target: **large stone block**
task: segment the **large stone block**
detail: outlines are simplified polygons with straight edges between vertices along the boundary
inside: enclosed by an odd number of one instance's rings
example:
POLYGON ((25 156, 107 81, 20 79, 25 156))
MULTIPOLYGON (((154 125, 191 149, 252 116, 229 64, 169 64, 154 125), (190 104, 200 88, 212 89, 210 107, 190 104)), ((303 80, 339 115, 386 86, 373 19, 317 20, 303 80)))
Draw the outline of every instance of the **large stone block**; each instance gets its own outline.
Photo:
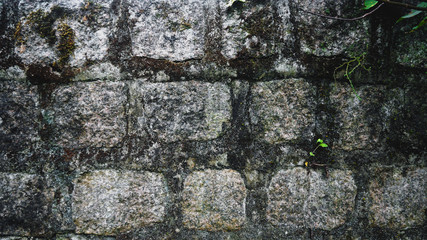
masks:
POLYGON ((348 0, 302 0, 297 3, 298 10, 294 16, 295 26, 301 42, 301 51, 307 54, 311 54, 317 56, 336 56, 340 54, 345 54, 351 57, 358 56, 367 51, 366 46, 369 42, 368 30, 369 26, 368 21, 362 19, 358 21, 346 21, 329 19, 315 15, 316 14, 346 18, 351 18, 364 14, 359 10, 363 5, 357 5, 358 1, 348 0))
POLYGON ((421 168, 419 169, 375 169, 372 173, 373 178, 369 185, 370 205, 369 221, 372 226, 385 228, 402 229, 407 229, 425 224, 427 204, 427 186, 426 182, 427 176, 427 168, 421 168))
POLYGON ((112 147, 119 144, 126 133, 127 120, 126 118, 127 88, 124 83, 114 82, 100 82, 80 83, 58 87, 52 94, 52 103, 43 113, 45 124, 52 126, 56 133, 56 141, 65 148, 80 148, 89 146, 98 147, 112 147))
POLYGON ((130 85, 131 103, 131 111, 132 119, 130 125, 130 134, 142 135, 147 132, 151 135, 165 142, 174 142, 184 140, 206 140, 218 138, 224 130, 224 126, 229 124, 231 116, 231 109, 230 90, 225 84, 219 83, 203 83, 194 81, 188 82, 154 83, 145 83, 142 81, 135 81, 130 85))
POLYGON ((44 64, 49 65, 55 62, 61 64, 66 61, 73 67, 83 67, 86 63, 105 60, 108 54, 109 42, 109 34, 114 28, 118 18, 110 7, 112 0, 98 0, 94 1, 76 0, 71 1, 65 0, 44 0, 40 1, 20 1, 19 9, 21 18, 16 28, 15 36, 16 46, 15 51, 25 64, 44 64), (62 39, 68 41, 67 49, 62 48, 61 43, 62 39))
POLYGON ((292 40, 291 30, 292 26, 290 19, 289 5, 287 1, 281 1, 271 4, 252 4, 248 1, 240 6, 238 1, 232 6, 227 6, 223 0, 218 7, 221 18, 221 31, 222 44, 221 51, 222 55, 228 59, 233 59, 241 57, 271 57, 281 52, 283 45, 292 40))
POLYGON ((334 148, 338 148, 349 151, 354 150, 371 150, 379 145, 383 139, 381 139, 386 123, 387 114, 383 111, 387 111, 382 106, 387 100, 384 87, 370 86, 361 87, 356 89, 359 99, 349 85, 333 84, 330 99, 331 105, 335 108, 337 113, 334 117, 336 131, 339 135, 338 141, 334 143, 334 148))
POLYGON ((190 174, 184 181, 184 187, 182 195, 182 199, 183 223, 186 228, 211 231, 216 231, 237 230, 241 228, 245 222, 245 217, 246 213, 245 206, 246 196, 247 192, 242 178, 239 173, 233 170, 208 170, 204 171, 197 171, 190 174))
POLYGON ((315 95, 315 87, 302 79, 286 79, 273 81, 256 83, 252 88, 252 101, 250 109, 250 118, 252 126, 252 132, 256 138, 261 139, 271 144, 283 142, 306 140, 310 140, 314 135, 314 130, 315 122, 314 115, 315 103, 314 99, 315 95))
POLYGON ((267 216, 267 220, 274 226, 283 226, 291 228, 314 228, 326 230, 330 230, 344 224, 348 213, 354 210, 356 192, 356 188, 351 171, 336 170, 330 171, 328 178, 326 178, 319 172, 312 170, 308 175, 307 170, 300 168, 293 168, 295 169, 280 170, 272 179, 268 189, 267 216))
POLYGON ((43 178, 37 175, 18 173, 0 173, 0 235, 33 236, 42 235, 48 233, 50 207, 54 196, 44 189, 44 183, 43 178))
POLYGON ((159 59, 165 59, 175 61, 180 61, 192 59, 201 59, 204 53, 205 29, 205 11, 209 6, 209 1, 193 0, 184 0, 182 1, 168 0, 142 1, 136 0, 129 0, 129 18, 132 23, 131 32, 132 47, 133 55, 140 57, 145 57, 159 59))
POLYGON ((73 218, 76 228, 77 233, 104 235, 114 235, 120 232, 128 231, 133 228, 140 228, 155 223, 163 221, 167 198, 166 182, 162 174, 147 172, 119 171, 110 170, 100 170, 84 174, 74 181, 73 201, 72 206, 73 218))
POLYGON ((40 140, 39 133, 38 133, 40 122, 39 123, 40 112, 38 95, 37 91, 37 87, 33 86, 26 82, 14 80, 8 81, 0 80, 0 151, 22 150, 30 146, 31 144, 40 140))

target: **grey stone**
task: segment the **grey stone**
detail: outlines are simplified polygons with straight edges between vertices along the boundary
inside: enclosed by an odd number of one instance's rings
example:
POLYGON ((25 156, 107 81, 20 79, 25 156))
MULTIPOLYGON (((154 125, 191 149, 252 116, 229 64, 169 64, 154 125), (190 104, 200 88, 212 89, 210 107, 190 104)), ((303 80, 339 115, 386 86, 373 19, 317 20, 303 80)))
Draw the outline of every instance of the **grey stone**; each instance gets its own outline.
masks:
POLYGON ((193 81, 187 82, 155 83, 145 83, 142 81, 136 81, 130 84, 131 103, 130 110, 132 117, 130 134, 135 134, 143 137, 146 131, 152 136, 164 142, 173 142, 185 140, 208 140, 218 138, 229 124, 231 116, 231 104, 229 87, 221 83, 205 83, 193 81))
POLYGON ((294 169, 281 170, 273 176, 268 189, 267 216, 267 220, 274 226, 283 226, 291 229, 300 228, 313 228, 327 230, 331 230, 344 224, 348 213, 354 210, 356 192, 356 188, 351 171, 341 170, 333 170, 329 172, 329 177, 325 178, 320 172, 312 170, 308 174, 306 169, 300 168, 292 168, 294 169))
POLYGON ((314 127, 315 123, 314 115, 315 101, 314 103, 315 87, 304 80, 300 79, 288 79, 284 80, 278 80, 266 82, 255 83, 252 88, 252 100, 249 112, 252 126, 252 131, 256 138, 260 139, 272 144, 283 142, 307 140, 311 139, 314 135, 314 127))
POLYGON ((73 79, 73 81, 78 81, 99 80, 105 80, 116 81, 121 79, 120 69, 112 64, 110 63, 99 63, 101 64, 96 64, 91 66, 87 69, 83 71, 76 75, 73 79))
POLYGON ((369 210, 369 219, 370 225, 377 227, 399 229, 407 229, 425 224, 426 217, 425 213, 427 206, 427 196, 426 198, 427 188, 426 182, 427 176, 427 168, 411 169, 404 170, 400 168, 377 168, 372 171, 372 176, 374 176, 369 185, 369 192, 371 203, 369 210))
POLYGON ((344 18, 351 18, 364 14, 360 12, 352 13, 347 9, 360 9, 360 5, 356 5, 357 1, 347 0, 303 0, 298 2, 298 8, 303 9, 298 11, 294 16, 297 30, 301 43, 301 51, 305 53, 317 56, 335 56, 341 54, 345 54, 351 57, 355 57, 367 51, 366 47, 369 42, 369 34, 368 36, 369 22, 363 19, 357 21, 346 21, 329 19, 304 12, 307 11, 319 14, 344 18))
POLYGON ((94 235, 90 236, 86 235, 68 234, 57 234, 55 240, 115 240, 116 238, 117 237, 100 236, 96 236, 94 235))
POLYGON ((204 45, 205 11, 209 4, 209 1, 195 0, 183 0, 181 1, 167 0, 143 1, 133 0, 129 0, 129 14, 130 22, 132 22, 131 33, 133 56, 144 57, 159 59, 165 59, 173 61, 180 61, 192 59, 202 59, 204 52, 204 45))
POLYGON ((133 228, 140 228, 155 223, 163 221, 165 214, 165 209, 167 198, 167 191, 164 178, 162 174, 147 172, 119 171, 112 170, 98 170, 82 175, 74 181, 73 201, 72 205, 73 217, 77 233, 104 235, 114 235, 118 233, 127 231, 133 228))
POLYGON ((0 147, 1 151, 17 151, 25 149, 29 147, 34 143, 40 141, 39 130, 40 123, 39 119, 40 113, 39 98, 37 90, 37 87, 33 86, 26 82, 14 80, 8 81, 0 81, 0 147))
POLYGON ((245 217, 246 211, 245 206, 246 196, 247 192, 242 178, 239 173, 233 170, 225 169, 227 170, 216 170, 196 171, 190 174, 185 180, 182 195, 182 200, 183 224, 186 228, 211 231, 221 231, 238 230, 246 223, 245 217))
POLYGON ((381 86, 366 86, 355 89, 360 99, 354 93, 350 85, 336 84, 332 84, 332 91, 330 97, 331 104, 336 109, 335 122, 336 131, 340 136, 337 142, 334 143, 334 148, 342 149, 347 151, 356 150, 369 150, 379 146, 382 141, 381 137, 384 131, 387 116, 384 112, 383 103, 387 100, 384 93, 385 88, 381 86))
POLYGON ((60 60, 61 56, 57 48, 58 41, 61 37, 58 29, 60 24, 66 24, 71 28, 75 35, 74 41, 76 48, 70 56, 69 63, 71 67, 81 67, 85 64, 92 61, 104 61, 108 55, 109 41, 108 35, 114 27, 117 21, 117 17, 110 8, 111 0, 98 0, 94 1, 76 0, 71 1, 63 0, 46 0, 42 1, 21 1, 19 6, 21 19, 20 37, 17 41, 15 52, 22 60, 26 64, 44 64, 49 65, 60 60), (38 32, 37 27, 33 26, 39 24, 39 22, 31 20, 31 15, 37 12, 49 17, 44 20, 51 21, 52 32, 47 34, 38 32), (61 11, 56 11, 59 9, 64 9, 61 11), (58 12, 52 13, 54 11, 58 12))
POLYGON ((33 236, 46 234, 49 230, 49 207, 53 199, 53 194, 44 189, 44 185, 43 178, 38 175, 21 173, 0 173, 0 235, 33 236))
POLYGON ((241 11, 232 11, 233 7, 226 8, 222 3, 219 6, 221 17, 222 38, 221 54, 228 59, 233 59, 244 56, 259 57, 270 57, 280 52, 283 46, 283 43, 292 39, 290 32, 292 25, 289 20, 290 16, 288 3, 284 0, 279 3, 262 5, 258 4, 251 5, 251 2, 246 2, 243 6, 241 11))
POLYGON ((126 117, 127 89, 125 83, 113 82, 99 82, 77 83, 71 85, 61 86, 52 92, 52 104, 42 113, 45 119, 45 123, 52 125, 56 132, 57 142, 64 147, 69 148, 80 148, 89 146, 98 147, 112 147, 120 144, 126 133, 127 121, 126 117))

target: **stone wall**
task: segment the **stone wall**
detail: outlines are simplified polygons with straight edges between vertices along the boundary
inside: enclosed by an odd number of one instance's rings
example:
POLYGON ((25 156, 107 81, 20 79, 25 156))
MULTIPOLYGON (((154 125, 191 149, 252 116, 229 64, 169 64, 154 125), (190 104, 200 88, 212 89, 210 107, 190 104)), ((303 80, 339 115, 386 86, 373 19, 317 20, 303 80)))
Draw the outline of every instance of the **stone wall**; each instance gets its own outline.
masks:
POLYGON ((299 239, 422 239, 426 231, 427 191, 427 152, 426 55, 425 28, 410 34, 406 33, 423 18, 394 23, 404 13, 405 9, 386 5, 369 17, 356 21, 338 21, 315 16, 304 11, 350 18, 363 15, 362 0, 235 1, 221 0, 1 0, 0 6, 0 240, 29 239, 299 239), (359 66, 351 76, 354 90, 345 77, 345 68, 336 67, 363 55, 368 72, 359 66), (313 158, 309 154, 316 146, 319 137, 330 147, 317 149, 313 158))

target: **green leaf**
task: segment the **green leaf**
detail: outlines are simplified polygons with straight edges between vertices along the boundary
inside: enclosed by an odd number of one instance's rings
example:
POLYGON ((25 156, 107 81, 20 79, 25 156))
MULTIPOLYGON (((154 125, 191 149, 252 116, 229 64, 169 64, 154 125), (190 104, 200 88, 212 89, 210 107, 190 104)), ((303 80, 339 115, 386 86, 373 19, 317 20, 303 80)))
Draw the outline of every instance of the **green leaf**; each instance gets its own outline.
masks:
POLYGON ((308 153, 311 154, 309 155, 314 157, 315 156, 313 152, 308 153))
POLYGON ((328 147, 328 145, 324 143, 319 144, 320 147, 325 147, 323 148, 328 147))
POLYGON ((412 32, 418 29, 423 26, 423 25, 427 23, 427 17, 425 17, 417 26, 413 27, 413 29, 409 32, 412 32))
POLYGON ((323 143, 323 140, 322 139, 318 139, 317 142, 318 143, 323 143))
POLYGON ((375 0, 365 0, 364 4, 365 6, 366 7, 362 8, 366 10, 372 8, 374 6, 379 2, 375 0))
MULTIPOLYGON (((417 15, 423 11, 417 10, 412 10, 411 12, 399 18, 396 22, 397 23, 403 20, 404 19, 411 18, 417 15)), ((422 2, 418 4, 417 7, 427 7, 427 2, 422 2)))

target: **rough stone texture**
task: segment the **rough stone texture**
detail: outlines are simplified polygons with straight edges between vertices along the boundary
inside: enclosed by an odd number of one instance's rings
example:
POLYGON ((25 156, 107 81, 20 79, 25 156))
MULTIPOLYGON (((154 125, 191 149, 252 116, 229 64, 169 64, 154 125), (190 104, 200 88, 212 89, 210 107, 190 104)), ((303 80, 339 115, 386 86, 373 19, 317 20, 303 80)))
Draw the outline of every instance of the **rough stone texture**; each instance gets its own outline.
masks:
POLYGON ((83 175, 76 179, 74 183, 72 210, 77 233, 104 235, 112 235, 132 229, 142 227, 154 223, 163 221, 165 214, 165 207, 167 199, 167 192, 165 184, 165 180, 162 174, 147 172, 117 171, 113 170, 98 170, 83 175))
POLYGON ((249 111, 252 127, 252 131, 256 138, 261 139, 273 144, 286 141, 290 141, 306 139, 311 139, 314 135, 314 101, 315 87, 304 80, 300 79, 288 79, 284 80, 279 80, 257 83, 252 88, 252 104, 249 111))
POLYGON ((358 95, 362 99, 358 99, 352 89, 349 85, 333 84, 330 99, 332 106, 334 106, 337 112, 334 119, 334 125, 339 136, 339 138, 333 147, 349 151, 361 149, 368 150, 378 147, 383 140, 382 137, 386 122, 386 115, 385 110, 382 105, 386 102, 385 90, 384 87, 368 86, 370 87, 361 87, 356 89, 358 95))
POLYGON ((427 168, 411 169, 398 169, 374 169, 372 173, 375 178, 369 183, 369 192, 371 200, 369 219, 370 224, 377 227, 405 229, 425 224, 426 216, 425 212, 427 208, 427 187, 426 183, 427 175, 427 168))
POLYGON ((324 18, 305 12, 306 11, 331 16, 338 16, 344 18, 350 18, 361 15, 360 11, 354 14, 354 9, 357 9, 356 1, 350 0, 315 0, 303 0, 298 2, 298 6, 301 10, 295 16, 296 29, 301 40, 301 51, 305 53, 317 56, 332 56, 340 54, 346 54, 351 57, 355 57, 359 51, 367 51, 366 46, 369 40, 368 31, 368 23, 366 20, 354 21, 340 21, 324 18))
POLYGON ((57 49, 59 39, 61 38, 58 28, 59 24, 68 24, 75 34, 74 40, 76 47, 69 59, 70 66, 76 67, 81 67, 85 64, 95 61, 102 61, 106 59, 109 45, 109 40, 108 35, 115 25, 117 18, 110 7, 112 0, 98 0, 94 1, 78 0, 69 1, 67 0, 56 0, 52 1, 45 0, 41 1, 20 1, 19 7, 21 19, 21 30, 17 36, 18 40, 15 51, 25 64, 44 64, 49 65, 56 61, 60 60, 61 56, 57 49), (41 34, 37 25, 47 24, 51 26, 52 32, 45 31, 41 34), (42 18, 42 21, 35 21, 31 20, 31 14, 42 13, 47 18, 42 18))
MULTIPOLYGON (((0 219, 1 239, 205 239, 423 239, 426 231, 425 189, 427 145, 426 63, 425 28, 409 34, 410 29, 421 21, 422 15, 396 23, 409 10, 386 3, 377 11, 358 21, 341 21, 328 19, 305 12, 348 18, 364 15, 363 0, 301 0, 295 1, 227 0, 0 0, 0 171, 0 216, 11 220, 0 219), (361 101, 354 94, 341 68, 333 75, 337 67, 362 55, 370 72, 359 67, 350 75, 361 101), (317 150, 314 158, 307 159, 318 138, 324 139, 331 147, 317 150), (327 164, 327 171, 312 162, 327 164)), ((420 1, 404 0, 415 5, 420 1)))
POLYGON ((166 59, 174 61, 181 61, 191 59, 202 59, 204 51, 204 26, 205 28, 204 16, 208 2, 197 0, 189 0, 179 1, 167 0, 145 1, 129 0, 129 18, 133 25, 131 29, 132 48, 134 56, 161 59, 166 59))
POLYGON ((57 134, 56 141, 65 148, 79 148, 88 146, 99 147, 112 147, 120 144, 122 139, 126 133, 127 122, 126 115, 127 88, 124 83, 114 82, 100 82, 80 83, 58 87, 52 94, 52 105, 43 111, 43 117, 46 124, 52 127, 57 134))
POLYGON ((54 195, 44 190, 43 178, 37 175, 18 173, 0 173, 0 235, 10 235, 33 236, 41 235, 47 233, 49 224, 49 206, 54 195))
POLYGON ((185 180, 182 195, 182 200, 183 223, 186 228, 213 231, 218 231, 237 230, 241 228, 245 222, 246 209, 245 211, 246 189, 243 180, 239 173, 233 170, 207 170, 205 171, 197 171, 190 174, 185 180))
POLYGON ((307 170, 302 168, 293 168, 295 169, 280 170, 272 179, 268 189, 267 220, 272 224, 276 226, 283 226, 291 228, 314 228, 318 229, 331 230, 344 224, 348 213, 353 211, 355 202, 356 188, 351 171, 339 170, 331 170, 327 179, 319 172, 312 170, 307 175, 307 170))
POLYGON ((131 113, 133 118, 130 124, 131 129, 130 134, 143 135, 145 131, 162 141, 173 142, 183 140, 207 140, 217 138, 226 129, 224 129, 229 123, 231 114, 230 91, 226 85, 221 83, 204 83, 193 81, 189 82, 153 83, 143 83, 143 81, 135 81, 130 85, 131 103, 131 113))
POLYGON ((262 5, 258 4, 251 5, 247 4, 243 5, 241 11, 232 10, 230 6, 227 11, 226 6, 221 5, 221 9, 223 34, 223 45, 221 53, 228 59, 232 59, 240 57, 270 57, 280 52, 284 42, 290 40, 291 36, 289 31, 292 26, 289 22, 289 5, 284 1, 283 3, 271 4, 262 5))
POLYGON ((37 87, 31 85, 27 82, 12 80, 0 80, 0 152, 22 150, 29 147, 34 143, 40 140, 39 134, 38 132, 40 123, 39 122, 40 109, 38 96, 37 87))

